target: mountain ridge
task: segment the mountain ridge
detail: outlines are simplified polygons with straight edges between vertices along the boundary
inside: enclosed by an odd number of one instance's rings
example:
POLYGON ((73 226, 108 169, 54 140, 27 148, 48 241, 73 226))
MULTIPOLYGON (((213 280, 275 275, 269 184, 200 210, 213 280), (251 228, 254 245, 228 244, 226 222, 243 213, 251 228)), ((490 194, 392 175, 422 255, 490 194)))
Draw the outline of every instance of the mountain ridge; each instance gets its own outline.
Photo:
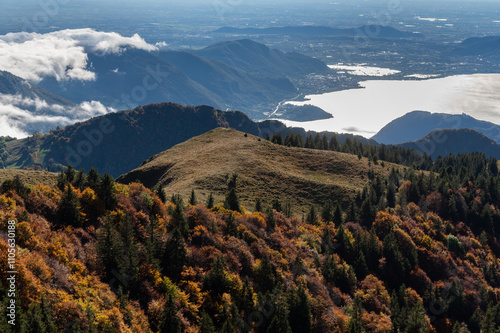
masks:
POLYGON ((477 130, 465 128, 459 129, 440 129, 434 130, 421 139, 411 142, 400 144, 397 146, 413 149, 422 153, 426 153, 435 159, 436 157, 441 156, 443 157, 450 154, 455 155, 465 153, 481 152, 490 157, 500 159, 500 145, 477 130))
POLYGON ((468 115, 464 114, 456 115, 440 113, 433 113, 425 111, 413 111, 391 121, 385 126, 375 135, 371 138, 379 143, 388 144, 399 144, 417 140, 424 137, 433 130, 447 128, 469 128, 474 129, 480 132, 499 143, 500 143, 500 126, 490 122, 478 120, 468 115))
POLYGON ((330 151, 288 147, 271 143, 256 136, 226 128, 216 128, 205 133, 174 146, 147 159, 137 168, 117 178, 117 182, 126 184, 138 180, 146 186, 152 188, 159 184, 168 193, 178 193, 187 198, 193 188, 204 201, 212 191, 217 200, 222 200, 226 190, 226 175, 238 174, 239 194, 244 206, 251 208, 257 196, 270 201, 278 198, 281 202, 294 201, 293 205, 298 207, 305 213, 311 204, 318 204, 327 200, 339 200, 346 204, 348 199, 368 184, 369 180, 365 176, 371 167, 376 174, 387 175, 391 166, 403 170, 403 166, 388 163, 385 167, 379 165, 371 166, 367 158, 360 159, 355 155, 330 151))
POLYGON ((255 72, 263 75, 277 77, 295 77, 315 72, 320 73, 331 72, 328 66, 320 60, 295 52, 283 52, 279 50, 270 48, 263 44, 247 39, 217 43, 194 52, 194 53, 207 59, 219 61, 233 67, 249 72, 255 72))
MULTIPOLYGON (((6 168, 37 168, 57 170, 69 164, 78 169, 83 168, 87 170, 94 167, 101 173, 108 173, 116 177, 137 167, 146 159, 179 143, 218 127, 229 127, 263 137, 279 133, 284 135, 288 133, 299 134, 304 137, 308 133, 302 128, 289 128, 279 121, 269 120, 258 123, 254 122, 245 113, 238 111, 222 111, 210 106, 184 106, 174 103, 162 103, 142 106, 134 109, 111 113, 67 126, 63 129, 53 130, 47 134, 33 136, 25 139, 8 141, 4 144, 8 155, 4 161, 6 168), (125 161, 122 156, 128 156, 125 161)), ((341 134, 337 137, 341 144, 346 138, 356 138, 363 142, 370 142, 370 140, 357 136, 341 134)))

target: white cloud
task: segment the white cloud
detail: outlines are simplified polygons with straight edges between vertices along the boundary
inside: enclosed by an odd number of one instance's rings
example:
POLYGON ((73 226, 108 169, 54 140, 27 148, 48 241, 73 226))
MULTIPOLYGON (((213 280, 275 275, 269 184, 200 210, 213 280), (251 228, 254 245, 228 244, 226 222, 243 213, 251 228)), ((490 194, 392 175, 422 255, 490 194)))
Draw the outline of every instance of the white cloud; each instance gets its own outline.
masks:
POLYGON ((169 44, 164 41, 160 42, 155 43, 155 46, 159 48, 163 48, 168 47, 169 44))
POLYGON ((39 128, 54 129, 58 126, 62 127, 79 121, 83 121, 93 117, 105 114, 116 110, 106 107, 98 101, 84 102, 77 106, 73 107, 67 107, 55 104, 50 104, 38 98, 33 99, 24 97, 20 95, 14 95, 0 94, 0 136, 11 136, 19 138, 26 137, 33 132, 32 128, 39 128))
POLYGON ((157 50, 156 46, 149 44, 137 34, 130 37, 125 37, 113 32, 102 32, 91 29, 69 29, 43 34, 22 32, 9 34, 0 36, 0 69, 4 70, 36 83, 47 77, 52 77, 59 81, 74 80, 91 81, 96 79, 96 74, 88 68, 88 54, 104 55, 109 54, 120 54, 129 48, 151 51, 157 50))

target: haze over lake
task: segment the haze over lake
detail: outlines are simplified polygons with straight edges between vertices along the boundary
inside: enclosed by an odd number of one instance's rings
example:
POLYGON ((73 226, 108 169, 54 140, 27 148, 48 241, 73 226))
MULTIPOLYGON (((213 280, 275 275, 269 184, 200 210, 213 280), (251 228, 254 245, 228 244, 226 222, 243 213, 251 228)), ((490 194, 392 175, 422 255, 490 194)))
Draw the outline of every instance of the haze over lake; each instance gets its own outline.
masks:
POLYGON ((411 111, 418 110, 443 113, 458 114, 465 113, 475 118, 500 124, 500 74, 475 74, 473 75, 462 75, 424 80, 373 80, 360 82, 361 89, 353 89, 316 95, 308 95, 305 102, 289 102, 296 105, 312 104, 319 107, 332 114, 334 118, 323 120, 304 122, 283 121, 290 126, 303 127, 307 130, 351 133, 371 137, 389 122, 411 111))

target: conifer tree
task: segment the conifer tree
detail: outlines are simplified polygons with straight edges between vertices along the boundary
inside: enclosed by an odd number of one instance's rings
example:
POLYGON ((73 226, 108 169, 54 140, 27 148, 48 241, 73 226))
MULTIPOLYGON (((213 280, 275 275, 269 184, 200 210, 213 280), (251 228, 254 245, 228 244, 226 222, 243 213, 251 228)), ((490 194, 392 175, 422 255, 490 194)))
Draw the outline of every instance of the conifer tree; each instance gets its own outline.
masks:
POLYGON ((25 332, 28 333, 47 333, 47 328, 45 323, 44 323, 39 303, 31 303, 28 310, 27 315, 26 325, 25 332))
POLYGON ((288 307, 284 298, 279 297, 275 304, 275 310, 269 327, 267 331, 269 333, 292 333, 292 330, 290 326, 289 320, 289 312, 288 307))
POLYGON ((387 189, 387 193, 386 198, 387 202, 387 206, 391 208, 394 208, 396 204, 396 190, 393 182, 391 181, 387 189))
POLYGON ((148 224, 146 227, 146 233, 147 237, 145 242, 145 246, 147 257, 148 262, 154 266, 154 267, 158 268, 160 264, 161 251, 162 243, 160 236, 157 231, 158 226, 158 222, 156 216, 151 216, 148 224))
POLYGON ((281 202, 277 199, 276 199, 272 201, 272 208, 278 212, 282 212, 282 207, 281 202))
POLYGON ((76 195, 73 190, 72 185, 68 185, 62 196, 59 205, 57 213, 58 219, 61 224, 65 225, 80 226, 82 218, 80 211, 80 204, 76 195))
MULTIPOLYGON (((63 170, 61 170, 58 175, 57 178, 57 183, 56 183, 58 188, 62 191, 64 191, 68 183, 66 175, 63 170)), ((4 185, 3 187, 5 187, 4 185)))
POLYGON ((260 287, 263 292, 270 291, 274 289, 276 281, 274 268, 271 263, 268 256, 264 255, 261 261, 260 267, 256 273, 256 280, 260 287))
POLYGON ((173 224, 173 228, 178 228, 181 233, 185 239, 189 236, 189 225, 187 219, 185 215, 185 209, 181 198, 177 197, 178 198, 174 199, 176 202, 176 206, 172 214, 173 224))
POLYGON ((331 150, 338 151, 339 149, 339 143, 336 134, 332 134, 331 139, 330 137, 329 148, 331 150))
POLYGON ((109 217, 105 217, 102 225, 97 232, 97 252, 102 262, 105 273, 107 279, 111 279, 114 277, 113 270, 117 273, 121 271, 121 250, 123 245, 119 234, 114 225, 113 220, 109 217))
POLYGON ((266 214, 266 218, 267 230, 273 231, 275 229, 276 225, 276 220, 273 209, 269 208, 268 207, 266 214))
POLYGON ((194 189, 192 189, 190 197, 189 202, 190 205, 195 206, 197 203, 197 201, 194 189))
POLYGON ((237 174, 233 174, 232 178, 228 184, 228 191, 224 204, 224 208, 235 211, 240 212, 241 212, 240 204, 239 203, 239 199, 236 193, 237 174))
POLYGON ((362 320, 362 306, 360 298, 357 295, 354 300, 354 302, 353 307, 351 312, 351 316, 348 323, 348 331, 351 333, 360 333, 364 332, 364 326, 362 320))
POLYGON ((289 304, 289 321, 291 329, 293 333, 307 333, 312 332, 312 312, 310 303, 309 298, 304 289, 302 285, 301 285, 298 290, 293 289, 290 293, 288 304, 289 304))
POLYGON ((211 318, 207 313, 203 311, 201 315, 200 329, 200 333, 215 333, 217 332, 213 322, 211 318))
POLYGON ((214 198, 212 192, 209 195, 209 196, 207 200, 206 205, 208 209, 212 209, 214 207, 215 201, 214 203, 214 198))
POLYGON ((311 134, 308 134, 306 138, 305 146, 303 147, 308 148, 315 148, 314 140, 311 134))
POLYGON ((310 208, 309 212, 307 215, 306 222, 313 225, 317 224, 317 216, 316 211, 314 205, 311 205, 310 208))
POLYGON ((96 191, 99 197, 103 202, 106 210, 113 210, 117 203, 117 199, 115 195, 115 182, 111 175, 106 174, 99 180, 98 185, 97 191, 96 191))
POLYGON ((326 134, 323 134, 322 139, 322 149, 327 150, 329 150, 329 143, 328 138, 326 134))
POLYGON ((133 290, 136 284, 139 271, 138 267, 139 265, 138 258, 139 246, 134 242, 135 236, 135 231, 130 217, 126 216, 124 220, 122 221, 119 232, 121 237, 121 241, 123 248, 122 270, 121 274, 129 277, 130 286, 129 290, 133 290))
POLYGON ((262 202, 260 198, 256 198, 255 201, 255 206, 254 208, 255 212, 261 212, 263 211, 262 202))
POLYGON ((337 225, 339 225, 343 223, 343 219, 342 214, 343 216, 342 208, 340 205, 340 203, 337 203, 337 205, 333 215, 333 222, 337 225))
POLYGON ((159 199, 164 203, 168 202, 167 201, 167 197, 166 193, 164 189, 161 185, 158 185, 155 192, 159 199))
POLYGON ((321 211, 321 216, 324 221, 328 222, 333 220, 333 204, 329 198, 324 204, 321 211))
POLYGON ((76 174, 76 172, 74 168, 70 165, 69 164, 65 171, 66 179, 69 183, 72 183, 74 181, 76 174))
POLYGON ((178 228, 175 228, 172 234, 167 242, 166 242, 162 258, 162 263, 161 263, 164 273, 171 278, 176 279, 179 277, 183 267, 187 261, 187 251, 185 242, 181 232, 178 228))
POLYGON ((324 149, 323 145, 323 141, 319 133, 316 133, 314 140, 314 148, 317 149, 322 150, 324 149))
POLYGON ((88 173, 86 179, 86 186, 91 188, 95 191, 97 191, 100 178, 100 176, 96 169, 95 168, 91 168, 88 173))
POLYGON ((228 234, 235 237, 239 237, 239 233, 234 214, 231 212, 225 220, 226 224, 226 229, 228 234))
POLYGON ((225 261, 223 256, 219 255, 212 264, 210 272, 205 275, 203 279, 203 289, 208 291, 216 295, 221 295, 224 293, 229 291, 231 283, 225 271, 225 261))
POLYGON ((52 318, 52 316, 49 303, 47 301, 44 295, 42 295, 40 305, 42 321, 45 323, 46 327, 46 333, 57 333, 57 328, 56 324, 52 318))
POLYGON ((77 173, 76 175, 73 183, 74 183, 75 188, 80 188, 81 190, 84 186, 85 182, 85 178, 84 169, 80 169, 77 173))
POLYGON ((160 333, 182 333, 182 324, 180 319, 177 313, 177 307, 173 298, 171 295, 168 295, 165 304, 162 315, 162 319, 160 325, 160 333))

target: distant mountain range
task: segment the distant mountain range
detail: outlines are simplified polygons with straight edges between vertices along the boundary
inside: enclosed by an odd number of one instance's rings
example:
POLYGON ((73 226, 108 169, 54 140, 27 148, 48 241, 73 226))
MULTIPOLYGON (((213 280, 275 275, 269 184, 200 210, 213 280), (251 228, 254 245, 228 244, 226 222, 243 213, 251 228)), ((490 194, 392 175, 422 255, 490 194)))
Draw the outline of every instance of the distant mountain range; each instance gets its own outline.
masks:
POLYGON ((420 139, 427 135, 430 132, 437 129, 453 129, 468 128, 476 130, 499 143, 500 143, 500 126, 490 122, 478 120, 465 114, 454 115, 439 113, 432 113, 424 111, 414 111, 408 113, 401 117, 395 119, 381 129, 372 139, 380 143, 387 144, 399 144, 420 139))
POLYGON ((278 27, 256 28, 246 28, 224 27, 215 30, 214 33, 232 34, 241 35, 293 35, 316 36, 358 36, 363 34, 372 38, 398 38, 421 37, 420 33, 405 32, 391 27, 379 25, 365 25, 358 28, 352 28, 342 29, 323 26, 310 26, 294 26, 278 27))
POLYGON ((264 45, 248 39, 219 43, 194 52, 196 54, 207 59, 214 60, 224 63, 229 66, 248 72, 265 76, 284 77, 296 77, 313 73, 325 73, 330 71, 327 65, 321 61, 295 52, 283 52, 275 49, 271 49, 264 45))
POLYGON ((49 104, 55 104, 63 106, 76 106, 76 104, 53 93, 41 88, 34 84, 29 83, 28 81, 10 73, 5 71, 0 71, 0 94, 19 95, 25 98, 33 99, 33 100, 37 98, 46 102, 49 104))
POLYGON ((97 80, 88 82, 74 81, 61 83, 52 78, 41 81, 39 86, 79 103, 85 100, 97 100, 117 109, 128 109, 140 105, 169 101, 187 105, 212 105, 219 109, 242 110, 254 118, 262 115, 263 109, 298 94, 297 90, 288 78, 301 76, 311 72, 329 72, 328 67, 319 60, 296 53, 286 53, 270 49, 265 45, 247 40, 221 43, 193 53, 182 51, 149 51, 134 49, 128 49, 118 54, 89 54, 89 62, 97 76, 97 80))
POLYGON ((408 142, 397 146, 413 149, 422 153, 426 153, 434 158, 451 154, 455 155, 465 153, 481 152, 490 157, 500 159, 500 145, 480 132, 472 129, 439 129, 431 132, 424 137, 414 142, 408 142))
POLYGON ((106 112, 106 108, 98 102, 82 101, 82 104, 78 105, 69 100, 55 94, 6 71, 0 71, 0 136, 5 136, 20 137, 29 135, 37 131, 42 132, 46 132, 59 126, 65 126, 106 112))

